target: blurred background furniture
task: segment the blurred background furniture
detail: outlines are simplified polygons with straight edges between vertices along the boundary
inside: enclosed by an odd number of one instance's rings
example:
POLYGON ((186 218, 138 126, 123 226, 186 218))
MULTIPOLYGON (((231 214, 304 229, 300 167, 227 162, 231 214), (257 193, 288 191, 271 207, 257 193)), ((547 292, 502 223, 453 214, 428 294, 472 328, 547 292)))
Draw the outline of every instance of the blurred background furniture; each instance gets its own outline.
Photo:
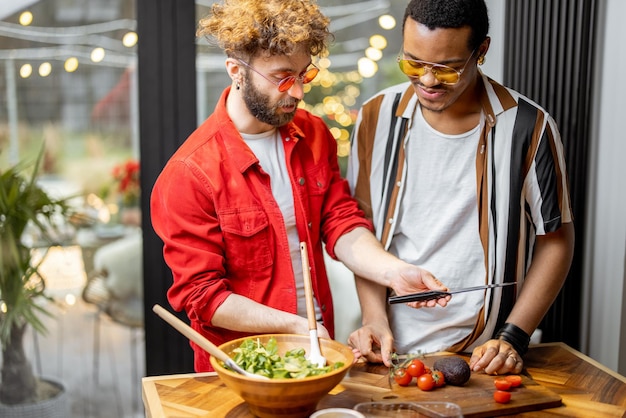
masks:
MULTIPOLYGON (((138 371, 137 356, 137 341, 144 327, 143 305, 142 233, 140 229, 132 229, 126 231, 122 237, 98 247, 93 253, 93 266, 88 273, 87 282, 81 295, 84 301, 97 307, 97 311, 94 319, 93 342, 93 371, 94 383, 98 384, 99 364, 99 357, 101 346, 101 320, 103 316, 107 319, 128 328, 131 334, 130 339, 131 361, 131 388, 133 388, 133 410, 137 410, 138 404, 139 388, 137 383, 140 378, 138 371)), ((112 370, 116 373, 115 364, 111 364, 112 370)), ((89 260, 85 264, 86 269, 90 267, 89 260)))

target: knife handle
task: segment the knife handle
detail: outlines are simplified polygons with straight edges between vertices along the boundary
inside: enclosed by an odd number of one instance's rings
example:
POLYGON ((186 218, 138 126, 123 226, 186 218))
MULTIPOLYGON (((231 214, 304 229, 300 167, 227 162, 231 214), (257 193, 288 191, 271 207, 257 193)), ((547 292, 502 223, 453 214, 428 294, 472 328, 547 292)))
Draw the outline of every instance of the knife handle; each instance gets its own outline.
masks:
POLYGON ((440 298, 450 294, 449 292, 432 290, 429 291, 412 294, 400 296, 392 296, 388 298, 388 303, 391 304, 403 303, 414 302, 426 301, 440 298))

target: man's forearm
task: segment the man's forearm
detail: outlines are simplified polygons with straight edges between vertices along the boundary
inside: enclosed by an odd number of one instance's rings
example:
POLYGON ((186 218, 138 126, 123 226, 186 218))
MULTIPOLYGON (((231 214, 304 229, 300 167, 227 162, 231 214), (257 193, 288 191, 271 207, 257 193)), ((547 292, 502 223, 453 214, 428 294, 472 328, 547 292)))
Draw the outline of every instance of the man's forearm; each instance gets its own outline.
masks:
POLYGON ((338 239, 334 249, 335 253, 340 261, 341 261, 356 275, 379 284, 386 287, 391 287, 392 283, 385 273, 399 266, 399 260, 384 249, 380 243, 371 232, 364 228, 357 228, 345 234, 338 239))
POLYGON ((361 309, 362 317, 362 324, 365 325, 372 322, 377 322, 383 320, 387 322, 386 302, 387 288, 371 281, 355 276, 355 283, 361 309))
POLYGON ((307 319, 300 316, 265 306, 245 297, 235 294, 231 294, 220 306, 215 312, 211 321, 211 326, 237 331, 259 333, 287 333, 308 334, 308 324, 307 319))
POLYGON ((532 264, 528 270, 524 284, 518 299, 507 321, 516 325, 530 335, 537 327, 557 296, 566 278, 571 264, 574 247, 574 228, 572 223, 566 223, 557 231, 537 238, 532 264))

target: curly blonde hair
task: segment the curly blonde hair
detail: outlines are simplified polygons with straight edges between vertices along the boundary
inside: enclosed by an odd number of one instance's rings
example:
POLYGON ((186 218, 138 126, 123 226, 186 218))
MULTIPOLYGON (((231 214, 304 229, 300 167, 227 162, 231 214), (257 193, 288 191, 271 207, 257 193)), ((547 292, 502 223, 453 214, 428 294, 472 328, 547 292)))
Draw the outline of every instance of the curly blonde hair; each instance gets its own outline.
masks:
POLYGON ((199 21, 197 36, 206 36, 209 42, 223 49, 228 57, 251 58, 261 51, 268 55, 290 55, 301 48, 314 57, 328 51, 327 44, 332 36, 328 28, 330 21, 321 12, 314 0, 222 0, 222 2, 213 4, 209 15, 199 21))

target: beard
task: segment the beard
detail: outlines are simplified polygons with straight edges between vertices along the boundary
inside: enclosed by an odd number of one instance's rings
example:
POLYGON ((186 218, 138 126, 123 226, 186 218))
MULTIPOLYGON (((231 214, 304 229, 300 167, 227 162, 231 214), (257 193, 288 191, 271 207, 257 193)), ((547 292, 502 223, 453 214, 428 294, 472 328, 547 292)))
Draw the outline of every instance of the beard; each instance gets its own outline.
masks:
POLYGON ((272 105, 270 102, 270 97, 259 91, 251 82, 244 83, 243 94, 243 98, 246 106, 253 116, 262 122, 275 127, 280 127, 290 122, 294 118, 296 111, 285 113, 281 112, 280 107, 287 106, 297 105, 299 100, 291 98, 285 100, 281 100, 272 105))

